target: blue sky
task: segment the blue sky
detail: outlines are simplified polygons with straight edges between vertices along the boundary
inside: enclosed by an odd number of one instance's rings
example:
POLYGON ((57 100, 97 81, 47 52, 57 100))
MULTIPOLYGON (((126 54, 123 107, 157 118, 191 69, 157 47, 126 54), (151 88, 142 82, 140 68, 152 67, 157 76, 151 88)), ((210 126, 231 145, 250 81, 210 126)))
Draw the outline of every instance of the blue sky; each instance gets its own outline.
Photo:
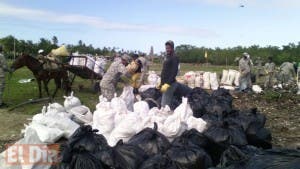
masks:
POLYGON ((213 47, 231 47, 239 45, 246 46, 257 44, 262 46, 273 45, 280 46, 285 45, 291 42, 297 43, 300 38, 300 0, 294 0, 185 0, 75 0, 4 0, 0 0, 0 37, 11 35, 21 39, 37 41, 42 37, 51 39, 54 35, 58 37, 59 43, 67 43, 76 44, 80 39, 87 44, 91 44, 96 47, 113 46, 131 50, 140 50, 146 52, 150 52, 150 46, 154 46, 154 51, 156 52, 164 50, 164 42, 170 39, 175 41, 175 45, 184 44, 189 44, 197 46, 213 47), (246 6, 243 8, 238 7, 242 4, 246 6))

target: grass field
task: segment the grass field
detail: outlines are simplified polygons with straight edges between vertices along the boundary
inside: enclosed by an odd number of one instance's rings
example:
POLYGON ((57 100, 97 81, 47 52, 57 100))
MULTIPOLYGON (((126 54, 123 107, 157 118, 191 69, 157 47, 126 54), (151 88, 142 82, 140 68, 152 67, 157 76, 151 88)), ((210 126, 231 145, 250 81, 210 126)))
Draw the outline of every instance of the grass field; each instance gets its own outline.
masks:
MULTIPOLYGON (((280 140, 282 134, 290 136, 290 135, 296 133, 291 131, 293 133, 285 132, 281 132, 281 127, 286 125, 286 122, 281 124, 281 119, 289 119, 288 121, 295 121, 291 124, 299 124, 296 127, 297 131, 299 130, 299 125, 300 100, 298 96, 294 97, 289 101, 289 94, 284 101, 272 94, 258 95, 242 96, 238 99, 235 102, 236 107, 246 108, 253 107, 257 107, 262 110, 262 112, 270 113, 268 118, 270 119, 268 123, 274 134, 278 131, 276 145, 283 145, 288 144, 280 140), (279 130, 275 126, 273 129, 272 125, 279 125, 279 130), (275 123, 273 124, 272 118, 274 118, 275 123), (288 109, 283 109, 286 105, 288 109), (292 115, 294 116, 286 116, 286 114, 292 115), (279 107, 278 105, 284 105, 279 107), (279 119, 279 122, 275 121, 279 119)), ((40 102, 42 103, 29 104, 19 107, 11 111, 7 109, 0 109, 0 150, 3 150, 3 144, 13 142, 20 137, 20 130, 24 128, 23 124, 28 122, 27 118, 29 118, 33 115, 40 112, 43 106, 49 104, 46 102, 40 102)), ((26 79, 33 78, 33 74, 26 68, 21 68, 13 73, 12 77, 6 76, 6 87, 4 95, 4 101, 9 104, 10 108, 16 105, 29 100, 38 98, 38 87, 36 81, 22 84, 17 82, 21 79, 26 79)), ((93 91, 90 80, 82 79, 77 77, 74 82, 72 88, 76 96, 80 99, 83 104, 87 106, 94 112, 95 106, 98 102, 99 93, 93 91), (79 86, 83 86, 83 90, 79 91, 79 86)), ((224 66, 203 66, 188 64, 181 64, 181 75, 188 71, 204 71, 217 72, 219 76, 223 69, 237 69, 237 66, 232 66, 228 67, 224 66)), ((60 89, 53 101, 63 104, 64 99, 63 97, 63 93, 60 89)), ((161 64, 155 64, 151 65, 150 69, 160 73, 161 69, 161 64)), ((49 87, 52 93, 54 90, 54 84, 51 80, 49 87)), ((300 145, 300 131, 295 136, 300 145)), ((295 141, 295 137, 291 137, 291 141, 295 141)), ((44 92, 42 96, 47 96, 44 92)))

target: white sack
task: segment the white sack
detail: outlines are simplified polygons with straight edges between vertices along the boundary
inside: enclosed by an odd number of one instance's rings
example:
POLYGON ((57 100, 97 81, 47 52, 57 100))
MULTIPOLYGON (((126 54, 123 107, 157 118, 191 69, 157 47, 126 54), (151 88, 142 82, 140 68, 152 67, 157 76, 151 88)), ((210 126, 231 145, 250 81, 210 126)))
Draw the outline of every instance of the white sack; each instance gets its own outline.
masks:
POLYGON ((124 86, 122 94, 120 95, 120 99, 121 98, 125 101, 127 109, 127 110, 132 111, 133 111, 133 106, 135 97, 133 91, 133 87, 129 85, 128 86, 124 86))
POLYGON ((210 89, 210 72, 205 72, 203 75, 203 81, 204 81, 203 85, 203 89, 210 89))
POLYGON ((227 85, 232 86, 236 76, 236 74, 238 71, 230 69, 229 68, 227 79, 224 84, 227 85))
POLYGON ((141 85, 139 89, 138 89, 141 94, 143 92, 150 88, 154 88, 157 86, 155 85, 142 85, 142 87, 141 85))
POLYGON ((253 85, 252 88, 253 92, 258 94, 262 92, 263 91, 261 87, 258 85, 253 85))
POLYGON ((139 117, 133 114, 129 114, 123 118, 119 124, 118 123, 112 132, 108 140, 108 144, 111 146, 115 146, 118 141, 122 139, 125 143, 126 142, 134 135, 138 132, 141 131, 143 126, 142 127, 140 123, 137 123, 141 121, 141 120, 139 117))
POLYGON ((226 80, 227 82, 228 76, 228 70, 223 70, 222 75, 221 82, 219 83, 224 84, 225 84, 226 80))
POLYGON ((83 105, 75 107, 74 107, 69 110, 69 113, 73 114, 75 119, 74 120, 80 123, 84 123, 87 124, 92 122, 93 118, 93 117, 92 113, 91 113, 89 108, 83 105))
POLYGON ((217 73, 210 73, 210 85, 212 90, 217 90, 219 87, 217 76, 217 73))
POLYGON ((90 69, 90 70, 94 70, 95 61, 93 57, 91 56, 86 56, 87 60, 86 61, 86 67, 90 69))
POLYGON ((137 114, 142 117, 146 117, 148 114, 149 110, 149 106, 147 102, 143 101, 139 101, 135 103, 134 102, 133 109, 135 114, 137 114))
POLYGON ((186 122, 189 117, 192 116, 193 116, 193 112, 189 104, 188 103, 188 99, 184 97, 182 99, 182 103, 174 110, 174 114, 173 115, 180 117, 180 120, 184 122, 186 122))
POLYGON ((190 88, 194 88, 195 86, 195 79, 196 75, 194 71, 190 71, 184 74, 184 79, 186 83, 190 88))
POLYGON ((235 77, 234 84, 235 86, 239 86, 240 72, 237 72, 235 77))
POLYGON ((38 124, 46 126, 52 128, 56 128, 61 130, 62 132, 63 130, 64 136, 65 138, 69 138, 79 127, 79 125, 70 119, 66 117, 58 116, 60 115, 54 116, 45 115, 41 113, 33 116, 32 122, 38 124))
POLYGON ((189 130, 194 128, 195 129, 199 132, 202 133, 206 128, 207 123, 202 119, 200 118, 196 118, 192 116, 190 116, 187 121, 188 129, 189 130))
POLYGON ((127 106, 125 102, 122 98, 118 97, 117 98, 115 93, 115 97, 111 100, 111 104, 110 102, 112 108, 116 113, 121 114, 126 114, 127 112, 127 106))
POLYGON ((104 134, 106 135, 112 131, 114 127, 114 122, 115 112, 111 108, 109 104, 102 104, 102 105, 97 108, 97 109, 93 114, 93 128, 99 130, 98 134, 104 134))
POLYGON ((54 143, 62 137, 64 133, 63 131, 57 128, 52 128, 36 123, 32 123, 28 126, 26 126, 25 131, 26 134, 26 130, 31 129, 35 130, 41 142, 42 141, 44 143, 54 143))
POLYGON ((64 96, 65 99, 64 104, 65 109, 68 110, 74 107, 80 106, 81 104, 80 100, 76 97, 75 98, 72 91, 70 96, 64 96))
POLYGON ((149 71, 149 74, 147 80, 149 85, 155 85, 155 87, 158 83, 159 77, 154 71, 149 71))

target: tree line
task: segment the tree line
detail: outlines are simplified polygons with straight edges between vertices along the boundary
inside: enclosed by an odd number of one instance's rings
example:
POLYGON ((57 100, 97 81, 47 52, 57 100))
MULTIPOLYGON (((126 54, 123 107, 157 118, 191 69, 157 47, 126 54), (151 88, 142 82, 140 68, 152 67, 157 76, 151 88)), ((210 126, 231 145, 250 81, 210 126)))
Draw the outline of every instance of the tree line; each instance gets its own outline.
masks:
POLYGON ((283 45, 282 47, 272 46, 262 47, 255 45, 248 47, 236 46, 238 47, 227 48, 222 49, 218 48, 211 49, 213 48, 198 47, 190 45, 181 45, 176 47, 176 52, 179 57, 181 62, 190 63, 196 63, 200 64, 209 62, 208 63, 216 65, 226 65, 224 64, 232 65, 236 65, 239 57, 240 59, 245 51, 250 54, 251 58, 254 62, 260 58, 262 61, 266 62, 268 59, 268 57, 272 57, 273 60, 277 65, 287 61, 290 62, 300 62, 300 42, 297 44, 291 43, 287 45, 283 45), (205 53, 207 53, 207 58, 205 57, 205 53))
MULTIPOLYGON (((11 35, 1 38, 0 38, 0 43, 4 48, 4 52, 6 57, 10 58, 14 58, 14 55, 18 56, 22 53, 24 53, 29 54, 33 56, 37 55, 39 49, 43 49, 44 50, 46 54, 51 52, 51 50, 59 47, 58 43, 59 43, 57 36, 53 36, 51 40, 44 38, 40 38, 38 42, 35 43, 31 40, 22 40, 18 39, 11 35)), ((91 44, 86 44, 81 40, 79 40, 77 44, 64 44, 70 52, 77 52, 85 54, 100 55, 111 56, 117 52, 127 53, 131 53, 138 52, 140 51, 125 51, 124 49, 120 49, 116 47, 102 47, 104 48, 95 47, 91 44)))
MULTIPOLYGON (((215 65, 235 65, 237 58, 241 57, 242 53, 246 52, 250 54, 252 59, 255 63, 259 56, 263 61, 267 61, 267 58, 271 56, 276 64, 280 64, 286 61, 293 62, 300 62, 300 42, 297 44, 291 43, 280 47, 276 46, 272 46, 262 47, 255 45, 248 47, 239 46, 235 47, 227 48, 214 48, 198 47, 186 44, 177 46, 175 50, 177 54, 180 58, 180 62, 187 63, 193 63, 198 64, 209 63, 215 65), (205 57, 205 53, 207 53, 207 58, 205 57)), ((37 55, 37 50, 42 49, 46 52, 44 53, 48 53, 53 49, 57 48, 59 42, 57 37, 53 36, 51 40, 44 38, 40 38, 38 42, 34 43, 33 41, 29 40, 25 40, 17 39, 13 36, 10 35, 0 39, 0 44, 4 46, 5 57, 13 58, 15 53, 17 57, 20 53, 25 53, 33 55, 37 55)), ((117 52, 124 53, 142 53, 139 51, 125 51, 124 49, 120 49, 116 47, 95 47, 91 44, 86 44, 80 39, 77 44, 65 44, 70 52, 76 52, 96 55, 96 54, 100 55, 111 56, 117 52)), ((160 55, 165 54, 162 51, 160 55)))

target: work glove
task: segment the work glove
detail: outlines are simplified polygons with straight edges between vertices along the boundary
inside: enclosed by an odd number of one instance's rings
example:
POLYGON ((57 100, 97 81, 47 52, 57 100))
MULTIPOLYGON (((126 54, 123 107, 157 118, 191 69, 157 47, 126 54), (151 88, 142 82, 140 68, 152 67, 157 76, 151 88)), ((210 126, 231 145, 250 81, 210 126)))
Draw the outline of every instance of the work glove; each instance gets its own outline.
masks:
POLYGON ((160 90, 161 88, 161 83, 157 83, 156 85, 156 89, 160 90))
POLYGON ((169 84, 165 83, 166 84, 162 85, 160 91, 163 93, 165 93, 168 89, 170 86, 169 84))

